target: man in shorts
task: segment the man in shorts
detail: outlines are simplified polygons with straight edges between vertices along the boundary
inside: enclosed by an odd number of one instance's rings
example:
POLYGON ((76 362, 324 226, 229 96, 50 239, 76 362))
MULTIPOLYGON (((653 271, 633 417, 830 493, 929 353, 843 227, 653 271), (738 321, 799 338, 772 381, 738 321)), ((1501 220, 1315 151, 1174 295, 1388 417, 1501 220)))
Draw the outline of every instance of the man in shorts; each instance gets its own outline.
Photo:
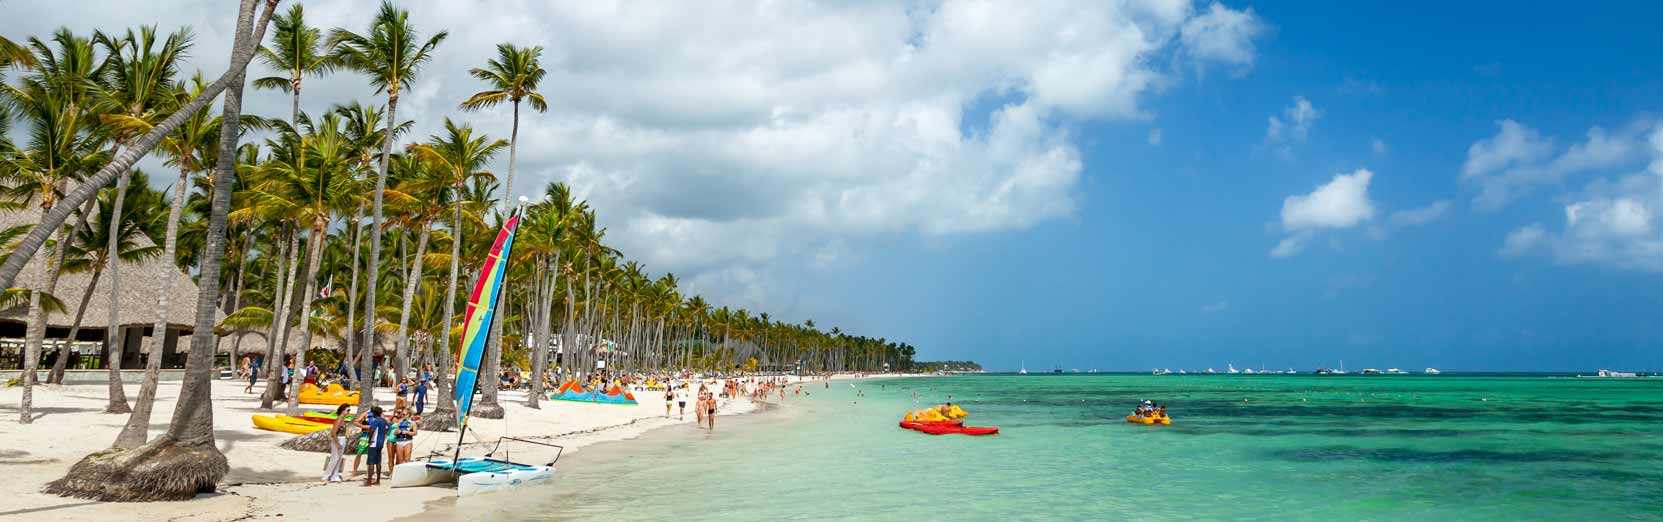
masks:
POLYGON ((383 411, 379 406, 371 407, 370 414, 358 422, 358 427, 369 434, 369 446, 365 449, 367 471, 364 486, 371 486, 378 485, 380 481, 382 457, 390 425, 382 416, 383 411))

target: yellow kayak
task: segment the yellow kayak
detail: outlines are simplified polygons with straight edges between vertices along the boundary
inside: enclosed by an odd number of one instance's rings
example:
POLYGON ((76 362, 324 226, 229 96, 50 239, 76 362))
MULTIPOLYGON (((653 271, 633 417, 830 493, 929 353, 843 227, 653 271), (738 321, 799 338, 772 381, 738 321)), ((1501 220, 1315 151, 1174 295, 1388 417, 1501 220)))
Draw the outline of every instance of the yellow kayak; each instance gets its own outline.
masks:
POLYGON ((1159 417, 1149 416, 1147 417, 1132 415, 1125 416, 1126 422, 1149 425, 1171 425, 1171 420, 1169 416, 1163 416, 1159 417))
POLYGON ((285 415, 268 415, 254 414, 251 418, 256 428, 272 431, 299 434, 307 434, 331 428, 330 424, 319 423, 285 415))

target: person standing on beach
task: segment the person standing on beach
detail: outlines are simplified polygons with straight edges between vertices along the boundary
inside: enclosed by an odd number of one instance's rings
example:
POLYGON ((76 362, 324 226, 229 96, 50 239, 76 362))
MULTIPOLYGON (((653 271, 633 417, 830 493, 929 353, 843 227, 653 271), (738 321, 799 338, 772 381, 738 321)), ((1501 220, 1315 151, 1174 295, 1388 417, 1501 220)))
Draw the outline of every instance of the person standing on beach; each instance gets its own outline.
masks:
POLYGON ((324 466, 324 474, 322 479, 324 483, 333 483, 342 481, 340 472, 343 464, 343 455, 346 445, 346 412, 349 406, 343 404, 338 406, 335 413, 336 417, 331 427, 330 436, 330 445, 331 453, 324 466))
POLYGON ((419 375, 419 379, 415 388, 414 405, 414 411, 417 416, 421 415, 424 411, 424 406, 431 376, 431 364, 424 365, 419 375))
POLYGON ((706 412, 706 421, 709 430, 713 433, 717 406, 717 400, 712 396, 711 398, 707 399, 706 404, 707 411, 706 412))
POLYGON ((686 396, 685 385, 677 386, 676 385, 674 395, 678 410, 678 420, 684 420, 686 403, 686 396))
POLYGON ((370 434, 369 445, 366 450, 367 458, 367 470, 364 486, 374 486, 379 484, 382 466, 382 454, 384 450, 387 433, 390 426, 382 416, 382 410, 379 406, 371 407, 370 414, 366 418, 358 420, 358 427, 370 434))
POLYGON ((666 386, 664 398, 665 404, 665 418, 670 417, 672 404, 674 401, 675 395, 673 386, 666 386))

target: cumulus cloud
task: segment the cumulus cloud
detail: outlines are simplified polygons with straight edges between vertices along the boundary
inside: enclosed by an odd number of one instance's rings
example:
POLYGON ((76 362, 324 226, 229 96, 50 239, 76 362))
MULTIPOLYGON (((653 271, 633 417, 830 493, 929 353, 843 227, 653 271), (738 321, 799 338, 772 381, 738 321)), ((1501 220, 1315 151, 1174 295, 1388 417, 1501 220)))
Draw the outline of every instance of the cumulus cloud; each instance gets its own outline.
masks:
MULTIPOLYGON (((947 236, 1027 227, 1074 213, 1083 164, 1077 138, 1067 131, 1076 122, 1147 119, 1143 104, 1179 71, 1165 56, 1187 57, 1190 63, 1249 68, 1262 24, 1251 11, 1185 1, 992 3, 956 1, 850 3, 830 2, 628 4, 507 0, 482 10, 476 2, 403 1, 419 31, 453 31, 401 104, 399 115, 417 121, 407 141, 433 134, 446 116, 457 117, 494 136, 508 136, 509 108, 463 115, 455 104, 483 87, 464 73, 492 56, 498 42, 544 46, 546 114, 523 112, 514 195, 538 193, 547 182, 566 181, 595 204, 612 241, 654 271, 677 271, 693 290, 756 305, 782 267, 823 266, 858 257, 867 240, 896 235, 947 236)), ((8 3, 0 31, 9 36, 41 35, 62 24, 82 34, 148 23, 195 28, 198 43, 190 66, 216 76, 226 62, 234 5, 204 0, 158 0, 140 3, 8 3)), ((344 72, 306 81, 302 109, 316 113, 338 102, 379 100, 362 78, 344 72)), ((360 2, 307 3, 310 23, 363 31, 370 15, 360 2)), ((264 90, 246 95, 246 110, 264 114, 288 114, 288 96, 264 90)), ((272 74, 256 63, 250 74, 272 74)))
POLYGON ((1244 70, 1252 65, 1255 58, 1254 38, 1263 31, 1263 24, 1254 14, 1251 8, 1239 11, 1233 10, 1214 2, 1201 15, 1190 18, 1182 27, 1180 37, 1184 47, 1192 55, 1198 58, 1239 66, 1244 70))
POLYGON ((1298 253, 1317 232, 1355 227, 1373 218, 1376 212, 1375 205, 1369 198, 1368 188, 1374 174, 1366 169, 1359 169, 1353 172, 1337 174, 1332 180, 1309 193, 1289 196, 1284 199, 1281 213, 1280 229, 1288 233, 1269 254, 1273 257, 1288 257, 1298 253))
POLYGON ((1654 161, 1647 170, 1608 179, 1596 179, 1580 192, 1568 198, 1562 209, 1563 228, 1556 233, 1537 223, 1515 230, 1506 237, 1498 254, 1510 257, 1545 251, 1560 263, 1604 265, 1625 269, 1663 272, 1663 232, 1659 229, 1663 216, 1663 147, 1663 127, 1657 127, 1644 141, 1654 161))
POLYGON ((1307 139, 1311 125, 1322 115, 1309 101, 1302 96, 1295 96, 1293 105, 1285 109, 1280 117, 1275 115, 1269 117, 1267 130, 1266 141, 1272 143, 1282 143, 1292 141, 1301 142, 1307 139))
POLYGON ((1644 157, 1643 126, 1633 126, 1614 132, 1595 126, 1587 131, 1585 140, 1572 145, 1556 155, 1554 140, 1525 125, 1510 119, 1497 121, 1498 130, 1495 135, 1475 142, 1470 146, 1461 171, 1460 180, 1478 190, 1472 201, 1479 210, 1494 211, 1529 193, 1538 186, 1558 184, 1569 174, 1624 166, 1644 157))

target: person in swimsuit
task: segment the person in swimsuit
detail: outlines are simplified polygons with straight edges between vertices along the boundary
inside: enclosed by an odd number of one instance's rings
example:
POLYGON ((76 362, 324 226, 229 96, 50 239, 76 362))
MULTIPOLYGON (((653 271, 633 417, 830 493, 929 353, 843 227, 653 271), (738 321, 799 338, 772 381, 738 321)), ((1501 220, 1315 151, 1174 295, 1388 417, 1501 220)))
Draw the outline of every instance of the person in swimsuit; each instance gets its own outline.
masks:
POLYGON ((417 432, 416 422, 420 420, 418 416, 401 416, 395 432, 395 464, 410 461, 413 448, 413 439, 417 432))
POLYGON ((714 430, 715 417, 716 413, 717 403, 716 398, 712 397, 706 400, 706 405, 707 409, 706 416, 708 429, 712 431, 714 430))
POLYGON ((670 387, 666 386, 664 398, 665 402, 665 417, 668 418, 671 413, 672 404, 674 401, 674 390, 670 387))

